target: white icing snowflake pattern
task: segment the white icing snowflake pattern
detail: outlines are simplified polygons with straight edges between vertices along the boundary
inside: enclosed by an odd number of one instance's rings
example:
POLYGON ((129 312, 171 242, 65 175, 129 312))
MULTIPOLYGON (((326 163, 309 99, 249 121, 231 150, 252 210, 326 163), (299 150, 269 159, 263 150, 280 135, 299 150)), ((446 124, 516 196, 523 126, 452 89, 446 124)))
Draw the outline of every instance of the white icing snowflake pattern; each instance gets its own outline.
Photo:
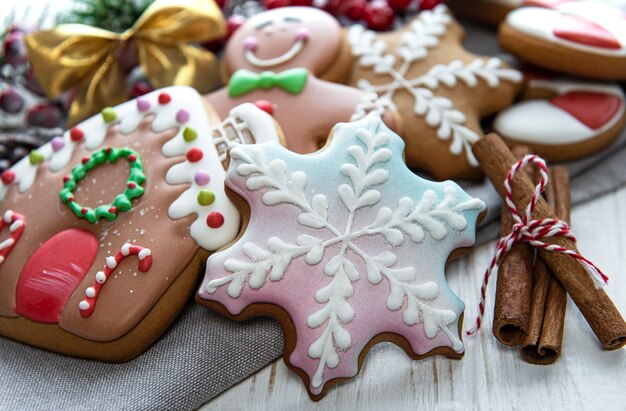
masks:
POLYGON ((453 327, 458 317, 455 311, 429 305, 440 293, 440 286, 434 281, 419 282, 416 268, 410 265, 398 267, 395 249, 424 242, 428 235, 436 241, 464 230, 468 223, 464 213, 470 211, 481 212, 485 203, 473 197, 461 202, 459 189, 452 184, 445 187, 441 199, 434 190, 426 190, 418 202, 407 196, 400 198, 395 209, 380 206, 365 225, 358 226, 359 214, 379 203, 383 195, 379 189, 389 180, 389 171, 385 166, 394 155, 388 146, 392 137, 382 129, 380 115, 370 114, 363 122, 347 151, 349 160, 340 166, 340 174, 350 182, 338 185, 332 193, 312 193, 307 188, 307 173, 300 171, 290 171, 286 162, 279 158, 268 161, 261 147, 237 147, 231 150, 231 165, 241 177, 246 178, 245 187, 251 191, 265 190, 261 198, 265 206, 287 205, 299 208, 297 223, 315 231, 316 235, 299 234, 293 245, 273 235, 263 247, 248 241, 242 244, 242 252, 247 259, 229 258, 224 263, 224 269, 231 274, 209 281, 204 287, 210 295, 226 285, 229 298, 239 298, 247 284, 250 289, 258 290, 270 282, 281 281, 293 260, 303 257, 308 266, 318 266, 328 252, 326 263, 319 269, 332 280, 314 294, 315 301, 323 306, 308 316, 307 327, 312 330, 322 328, 322 332, 308 348, 308 357, 319 361, 310 382, 315 389, 323 386, 325 369, 338 367, 340 361, 339 354, 352 346, 352 336, 345 326, 353 321, 356 312, 350 300, 354 293, 353 284, 365 276, 367 282, 374 286, 386 280, 389 288, 386 304, 389 311, 402 310, 402 321, 407 325, 423 324, 425 337, 433 339, 441 332, 447 336, 454 352, 463 352, 463 345, 453 327), (338 196, 347 216, 341 227, 329 222, 329 199, 327 195, 338 196), (369 256, 357 242, 365 239, 381 243, 380 250, 386 242, 393 248, 369 256), (358 266, 366 268, 361 273, 358 266))
MULTIPOLYGON (((474 131, 465 126, 466 116, 456 108, 451 100, 437 95, 436 91, 442 84, 449 87, 454 87, 460 82, 471 88, 476 88, 480 79, 492 88, 498 87, 502 79, 518 83, 523 79, 519 71, 502 67, 502 61, 496 57, 487 60, 477 59, 467 64, 459 60, 452 61, 448 64, 438 64, 430 68, 427 73, 413 78, 407 78, 407 74, 414 63, 425 60, 429 56, 430 50, 438 47, 452 20, 445 5, 441 5, 430 11, 422 11, 403 33, 394 50, 400 59, 388 52, 388 45, 377 37, 375 32, 366 30, 361 25, 354 25, 349 29, 348 36, 353 55, 359 58, 358 64, 364 68, 369 68, 377 75, 388 75, 392 79, 388 84, 374 85, 364 78, 357 80, 357 87, 365 91, 374 92, 394 108, 393 97, 398 90, 404 90, 411 94, 414 100, 413 112, 418 116, 423 117, 428 125, 437 129, 437 137, 445 141, 450 140, 450 153, 457 155, 464 152, 469 164, 475 167, 478 163, 471 150, 471 145, 480 138, 474 131)), ((352 120, 359 118, 357 112, 352 120)))

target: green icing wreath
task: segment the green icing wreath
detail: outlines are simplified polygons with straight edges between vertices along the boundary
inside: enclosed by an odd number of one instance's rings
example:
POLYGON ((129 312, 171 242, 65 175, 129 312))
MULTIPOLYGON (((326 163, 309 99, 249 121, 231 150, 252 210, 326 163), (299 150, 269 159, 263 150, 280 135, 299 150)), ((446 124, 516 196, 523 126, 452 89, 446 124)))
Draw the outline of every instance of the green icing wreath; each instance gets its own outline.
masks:
POLYGON ((65 183, 60 192, 60 198, 63 203, 67 204, 77 217, 84 218, 91 223, 96 223, 102 218, 112 222, 116 219, 119 212, 131 210, 132 206, 131 200, 141 196, 145 190, 141 185, 146 180, 140 156, 137 152, 129 148, 112 148, 108 147, 95 152, 89 157, 85 157, 81 163, 73 167, 70 174, 64 178, 65 183), (121 157, 126 159, 130 165, 130 173, 123 193, 117 195, 112 203, 94 208, 83 206, 75 201, 73 192, 76 188, 78 182, 82 180, 90 170, 106 162, 113 164, 121 157))

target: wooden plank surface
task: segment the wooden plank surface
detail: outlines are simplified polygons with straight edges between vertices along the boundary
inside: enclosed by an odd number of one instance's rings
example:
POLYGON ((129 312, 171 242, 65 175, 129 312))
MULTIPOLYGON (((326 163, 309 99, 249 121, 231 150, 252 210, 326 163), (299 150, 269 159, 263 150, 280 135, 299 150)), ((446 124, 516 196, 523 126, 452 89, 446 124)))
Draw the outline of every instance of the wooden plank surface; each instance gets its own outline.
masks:
MULTIPOLYGON (((491 333, 495 280, 490 285, 489 309, 486 318, 487 327, 476 337, 465 338, 466 354, 462 360, 435 358, 413 362, 400 349, 389 343, 379 344, 371 350, 359 375, 351 381, 335 387, 318 403, 311 403, 300 380, 279 360, 225 392, 204 406, 201 410, 243 409, 302 410, 336 409, 373 410, 385 409, 402 410, 436 409, 441 410, 491 409, 498 410, 613 410, 626 409, 626 349, 610 352, 604 351, 571 300, 568 305, 562 357, 553 366, 533 366, 522 361, 517 351, 499 344, 491 333)), ((572 227, 578 238, 581 251, 609 275, 610 283, 606 290, 622 313, 626 313, 626 263, 624 234, 626 230, 626 187, 576 207, 572 210, 572 227)), ((474 318, 480 283, 494 247, 493 241, 478 248, 469 256, 449 266, 447 276, 451 287, 466 304, 466 324, 474 318)))

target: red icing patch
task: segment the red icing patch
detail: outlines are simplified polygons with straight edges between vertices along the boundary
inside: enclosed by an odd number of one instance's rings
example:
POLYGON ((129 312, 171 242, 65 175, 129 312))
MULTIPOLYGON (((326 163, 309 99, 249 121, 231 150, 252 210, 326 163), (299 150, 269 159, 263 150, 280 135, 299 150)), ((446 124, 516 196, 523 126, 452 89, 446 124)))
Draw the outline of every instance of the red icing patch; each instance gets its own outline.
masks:
POLYGON ((45 323, 57 323, 64 307, 91 267, 98 252, 98 241, 94 235, 86 231, 77 229, 68 229, 57 234, 47 240, 33 253, 24 266, 19 278, 16 293, 16 313, 32 320, 45 323))
POLYGON ((621 99, 615 95, 592 92, 582 92, 572 92, 552 98, 550 102, 554 105, 569 113, 588 127, 595 130, 600 128, 609 122, 617 113, 621 109, 622 103, 621 99))
POLYGON ((555 36, 574 42, 590 46, 608 49, 621 49, 622 47, 616 37, 611 33, 601 26, 580 16, 566 15, 562 15, 555 25, 553 32, 555 36))
POLYGON ((168 104, 171 100, 171 98, 169 94, 165 93, 161 93, 158 97, 159 104, 163 105, 168 104))
POLYGON ((224 222, 224 218, 222 214, 218 212, 211 212, 207 217, 206 222, 207 220, 207 225, 211 228, 215 229, 220 227, 222 226, 224 222))
POLYGON ((84 133, 81 129, 77 128, 72 128, 70 131, 70 137, 72 141, 76 142, 81 141, 84 137, 84 133))
POLYGON ((1 175, 1 179, 3 183, 3 184, 7 185, 12 183, 16 177, 15 173, 11 170, 7 169, 8 170, 3 171, 1 175))

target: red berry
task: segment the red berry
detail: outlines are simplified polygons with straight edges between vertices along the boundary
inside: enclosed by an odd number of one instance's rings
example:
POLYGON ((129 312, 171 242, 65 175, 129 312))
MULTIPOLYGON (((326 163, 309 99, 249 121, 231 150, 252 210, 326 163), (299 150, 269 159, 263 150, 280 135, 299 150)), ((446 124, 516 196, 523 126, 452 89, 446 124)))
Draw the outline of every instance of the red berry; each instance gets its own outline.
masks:
POLYGON ((224 218, 222 214, 218 212, 211 212, 207 217, 206 221, 208 226, 215 229, 220 227, 222 226, 224 222, 224 218))
POLYGON ((388 5, 393 9, 397 11, 400 11, 405 9, 411 4, 413 0, 387 0, 388 5))
POLYGON ((124 41, 119 46, 116 51, 116 60, 121 68, 124 75, 128 75, 133 69, 139 65, 138 50, 135 41, 124 41))
POLYGON ((226 22, 227 28, 227 32, 226 39, 230 38, 234 32, 238 29, 246 22, 246 18, 244 16, 238 15, 233 15, 228 18, 226 22))
POLYGON ((24 100, 21 96, 15 89, 11 88, 7 88, 0 93, 0 110, 10 114, 14 114, 18 113, 23 110, 25 104, 24 100))
POLYGON ((215 3, 222 9, 224 9, 228 2, 228 0, 215 0, 215 3))
POLYGON ((169 94, 165 93, 160 93, 158 97, 158 100, 159 104, 163 105, 167 104, 171 101, 171 97, 169 94))
POLYGON ((271 9, 289 6, 290 4, 290 0, 264 0, 263 2, 265 6, 267 9, 271 9))
POLYGON ((352 20, 360 20, 363 18, 367 1, 365 0, 349 0, 343 4, 343 14, 352 20))
POLYGON ((438 5, 442 3, 442 0, 419 0, 420 2, 420 10, 429 10, 434 8, 438 5))
POLYGON ((326 4, 322 9, 330 14, 334 15, 335 16, 341 13, 341 11, 343 7, 342 0, 329 0, 326 4))
POLYGON ((50 104, 37 104, 37 105, 30 107, 26 116, 27 125, 48 128, 58 127, 62 125, 63 117, 61 111, 57 106, 50 104))
POLYGON ((149 83, 145 81, 139 81, 132 86, 131 93, 131 97, 135 98, 146 94, 152 91, 153 91, 153 89, 149 83))
POLYGON ((7 185, 12 183, 14 181, 15 177, 16 176, 14 171, 8 169, 4 171, 3 171, 0 177, 3 183, 3 184, 7 185))
POLYGON ((313 0, 291 0, 290 4, 292 5, 290 6, 313 6, 313 0))
POLYGON ((258 107, 258 108, 266 112, 271 115, 273 115, 273 113, 274 107, 272 103, 266 100, 258 100, 253 103, 258 107))
POLYGON ((25 85, 29 90, 38 95, 42 96, 46 95, 40 83, 36 77, 32 69, 29 69, 25 74, 25 79, 26 81, 25 85))
POLYGON ((365 9, 364 18, 369 29, 380 31, 389 30, 393 25, 395 17, 395 13, 385 0, 374 0, 366 5, 365 9))
POLYGON ((80 129, 76 127, 75 127, 70 130, 70 137, 72 141, 76 142, 81 141, 84 137, 84 132, 80 129))
POLYGON ((19 66, 25 64, 28 60, 27 51, 23 40, 24 36, 21 32, 16 31, 6 35, 3 42, 3 47, 4 57, 7 63, 13 66, 19 66))
POLYGON ((188 161, 193 163, 196 162, 200 161, 203 157, 203 151, 196 147, 193 147, 187 151, 186 158, 187 156, 188 161))

